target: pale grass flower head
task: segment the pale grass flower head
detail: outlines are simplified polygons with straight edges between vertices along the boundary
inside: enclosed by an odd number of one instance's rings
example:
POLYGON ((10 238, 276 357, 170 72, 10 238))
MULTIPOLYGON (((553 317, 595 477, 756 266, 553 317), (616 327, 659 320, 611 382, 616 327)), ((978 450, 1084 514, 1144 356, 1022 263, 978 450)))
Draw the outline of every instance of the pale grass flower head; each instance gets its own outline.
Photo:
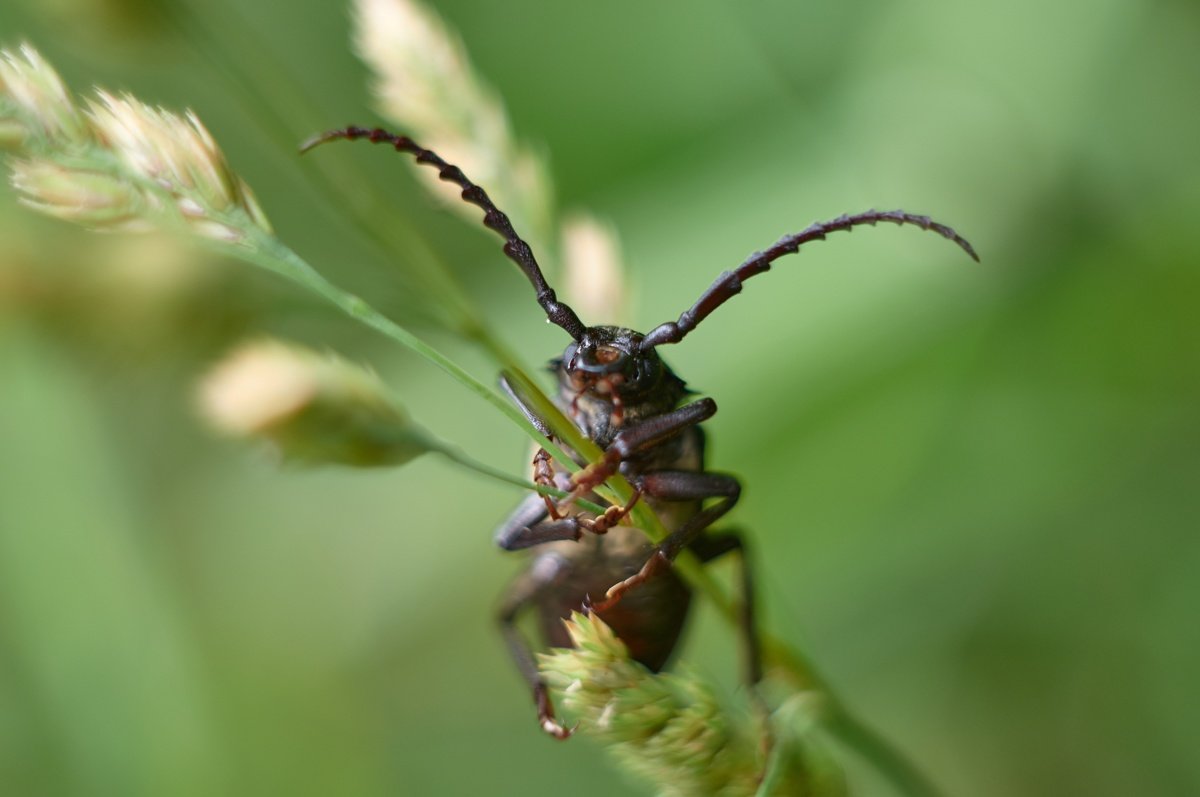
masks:
POLYGON ((250 436, 264 433, 298 411, 318 393, 318 380, 307 355, 275 341, 262 341, 239 348, 214 368, 202 384, 200 394, 201 408, 208 420, 217 430, 233 436, 250 436))
POLYGON ((190 111, 181 116, 167 110, 150 106, 129 95, 118 96, 97 90, 97 99, 89 102, 89 116, 100 144, 111 151, 131 173, 145 180, 173 198, 180 214, 203 234, 219 239, 237 240, 240 236, 237 230, 222 222, 221 217, 236 209, 244 211, 256 225, 269 232, 270 227, 250 189, 231 169, 211 135, 195 114, 190 111))
POLYGON ((99 230, 145 230, 156 226, 180 228, 208 239, 228 243, 244 243, 248 238, 270 232, 270 226, 248 186, 233 172, 206 128, 191 111, 181 115, 143 103, 129 95, 116 96, 100 89, 81 111, 52 67, 30 45, 23 45, 18 53, 0 49, 0 147, 12 152, 12 181, 27 207, 99 230))
POLYGON ((763 765, 755 742, 742 718, 730 716, 709 688, 693 674, 654 674, 631 658, 625 645, 604 622, 594 615, 574 614, 565 622, 574 647, 539 655, 539 670, 548 684, 561 690, 563 708, 580 719, 582 730, 604 741, 623 766, 654 783, 660 795, 721 794, 753 796, 763 765))
POLYGON ((613 227, 586 213, 578 213, 566 219, 563 224, 564 295, 569 299, 571 305, 585 318, 603 318, 608 323, 623 324, 627 322, 630 303, 618 236, 613 227))
POLYGON ((57 141, 59 145, 86 145, 90 137, 85 120, 73 101, 59 75, 31 45, 22 43, 18 52, 0 49, 0 149, 17 149, 30 142, 34 144, 47 140, 57 141))
POLYGON ((33 159, 16 161, 12 165, 11 183, 21 194, 22 203, 39 212, 92 227, 134 230, 148 229, 150 225, 140 217, 144 207, 143 194, 129 184, 101 171, 65 167, 51 160, 33 159))
MULTIPOLYGON (((473 182, 484 187, 526 237, 543 244, 553 242, 549 230, 554 203, 552 186, 544 160, 517 142, 500 99, 477 75, 462 44, 435 12, 414 0, 354 0, 355 48, 374 73, 373 87, 381 115, 402 127, 403 131, 463 169, 473 182)), ((437 180, 436 175, 424 174, 421 179, 460 212, 476 217, 475 210, 458 201, 457 190, 437 180)))
POLYGON ((841 772, 820 749, 795 738, 785 739, 775 726, 771 766, 764 757, 762 730, 754 727, 747 717, 723 704, 708 683, 694 672, 654 673, 630 658, 628 648, 597 615, 576 613, 564 621, 574 647, 538 655, 539 671, 546 683, 561 693, 563 708, 580 720, 580 729, 604 743, 623 767, 654 784, 657 794, 678 797, 710 795, 789 797, 847 797, 841 772))
POLYGON ((373 372, 334 356, 273 340, 263 340, 242 345, 214 368, 198 388, 199 409, 215 429, 233 437, 266 441, 286 460, 309 464, 335 463, 362 467, 401 464, 429 450, 419 430, 373 372))

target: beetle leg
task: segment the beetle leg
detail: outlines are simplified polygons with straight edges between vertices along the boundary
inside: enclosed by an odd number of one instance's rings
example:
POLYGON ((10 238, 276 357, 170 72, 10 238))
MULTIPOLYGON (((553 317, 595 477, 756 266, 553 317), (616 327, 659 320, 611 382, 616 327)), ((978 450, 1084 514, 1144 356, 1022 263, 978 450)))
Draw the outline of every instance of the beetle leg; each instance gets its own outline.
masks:
MULTIPOLYGON (((518 408, 535 429, 546 438, 554 440, 555 436, 547 423, 523 401, 513 387, 508 375, 502 373, 499 380, 501 388, 509 398, 518 408)), ((539 447, 533 458, 533 480, 535 484, 546 486, 557 486, 551 456, 545 449, 539 447)), ((543 501, 552 520, 566 519, 567 515, 562 508, 568 506, 571 499, 556 501, 549 496, 543 496, 543 501)), ((574 498, 580 498, 585 493, 581 493, 574 498)))
POLYGON ((624 429, 618 433, 606 450, 603 459, 588 466, 571 477, 575 487, 563 503, 583 497, 616 473, 622 462, 647 449, 651 448, 685 429, 696 425, 712 417, 717 409, 715 401, 705 398, 664 414, 653 417, 624 429))
POLYGON ((529 407, 518 395, 512 386, 507 374, 502 373, 499 379, 500 387, 509 398, 517 407, 536 430, 546 438, 553 438, 553 433, 548 424, 529 407))
POLYGON ((737 531, 728 530, 714 533, 703 534, 696 538, 689 547, 704 564, 732 551, 737 551, 739 560, 741 601, 738 607, 738 619, 743 645, 743 670, 746 682, 752 686, 762 679, 761 644, 757 630, 752 570, 743 535, 737 531))
POLYGON ((520 610, 534 602, 545 589, 558 582, 568 574, 570 567, 566 560, 557 555, 547 554, 537 558, 531 567, 514 582, 504 597, 497 615, 497 620, 516 666, 531 690, 541 728, 550 735, 561 740, 568 738, 574 730, 565 727, 556 720, 554 710, 546 684, 540 677, 532 650, 514 622, 520 610))
POLYGON ((737 550, 739 563, 741 600, 738 606, 738 624, 741 635, 743 676, 749 688, 751 701, 760 716, 762 732, 760 741, 763 760, 768 760, 770 750, 775 742, 768 719, 771 713, 770 707, 757 687, 762 678, 762 659, 761 642, 757 628, 752 569, 743 534, 732 529, 719 532, 702 534, 693 541, 689 547, 704 564, 731 552, 737 550))
POLYGON ((623 506, 608 506, 604 513, 592 519, 578 518, 579 524, 587 530, 595 534, 604 534, 611 528, 619 524, 632 510, 642 495, 642 490, 637 488, 627 503, 623 506))
MULTIPOLYGON (((552 431, 543 419, 519 398, 506 374, 501 374, 499 381, 500 387, 536 430, 548 439, 555 439, 552 431)), ((533 483, 543 486, 556 486, 551 454, 539 447, 533 458, 533 483)), ((559 520, 566 516, 560 511, 560 505, 549 496, 543 496, 543 500, 552 519, 559 520)))
MULTIPOLYGON (((535 453, 532 462, 534 483, 540 486, 556 487, 555 474, 552 464, 552 456, 543 448, 539 447, 535 453)), ((561 512, 558 504, 551 496, 543 494, 542 498, 550 517, 554 520, 560 520, 566 516, 561 512)))
MULTIPOLYGON (((580 527, 601 535, 619 523, 635 506, 643 491, 640 487, 623 507, 610 507, 602 516, 589 520, 567 515, 562 509, 591 492, 615 473, 623 462, 675 435, 712 417, 718 408, 712 398, 704 398, 670 412, 650 418, 618 432, 600 461, 589 465, 571 477, 574 486, 568 496, 556 502, 546 497, 542 499, 552 520, 550 524, 562 522, 547 532, 552 535, 538 541, 580 539, 573 533, 580 527)), ((507 377, 503 374, 500 379, 501 387, 539 431, 550 438, 551 432, 546 423, 521 401, 507 377)), ((540 484, 554 484, 549 455, 542 449, 534 456, 535 480, 540 484)), ((668 500, 688 500, 694 497, 685 487, 686 497, 674 499, 667 495, 657 496, 668 500)), ((706 492, 701 497, 724 496, 724 492, 706 492)), ((704 474, 678 472, 682 476, 709 476, 704 474)), ((519 547, 526 547, 539 543, 530 542, 519 547)))
POLYGON ((569 517, 547 520, 548 512, 540 494, 535 493, 526 497, 495 531, 494 540, 499 547, 509 551, 527 548, 549 542, 565 540, 579 540, 582 536, 581 522, 577 518, 569 517))
POLYGON ((603 601, 593 606, 596 611, 602 612, 613 608, 626 592, 648 580, 656 574, 670 567, 680 551, 695 541, 702 531, 729 511, 739 500, 741 487, 737 479, 729 475, 686 471, 660 471, 642 475, 640 486, 645 495, 667 501, 701 500, 705 498, 723 498, 720 502, 697 513, 663 539, 639 572, 609 588, 603 601))

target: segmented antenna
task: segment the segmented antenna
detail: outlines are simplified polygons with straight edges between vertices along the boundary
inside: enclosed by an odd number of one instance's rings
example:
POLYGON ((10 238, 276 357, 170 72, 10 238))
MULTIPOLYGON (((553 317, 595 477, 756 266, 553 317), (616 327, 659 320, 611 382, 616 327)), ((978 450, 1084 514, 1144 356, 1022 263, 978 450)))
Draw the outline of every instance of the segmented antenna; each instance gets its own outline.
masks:
POLYGON ((979 258, 971 244, 949 227, 932 220, 927 216, 914 215, 901 210, 887 211, 869 210, 855 215, 844 215, 826 222, 815 223, 801 232, 783 237, 767 250, 754 253, 735 270, 722 273, 691 308, 680 315, 677 321, 661 324, 646 335, 640 345, 640 350, 648 350, 659 345, 679 342, 716 308, 740 292, 744 281, 770 269, 772 262, 785 255, 796 253, 801 245, 816 240, 823 240, 828 233, 851 229, 860 225, 873 225, 882 220, 900 225, 915 225, 925 230, 934 232, 955 243, 977 262, 979 258))
POLYGON ((373 143, 389 143, 398 151, 412 154, 418 163, 432 166, 437 169, 440 180, 453 183, 460 187, 462 199, 481 208, 484 212, 483 224, 501 235, 505 240, 503 251, 521 269, 535 289, 538 302, 551 322, 561 327, 576 341, 581 340, 586 328, 574 311, 566 304, 558 301, 554 290, 548 285, 529 245, 517 235, 507 215, 498 209, 484 190, 470 181, 459 167, 449 164, 434 152, 422 147, 407 136, 392 133, 379 128, 372 129, 351 126, 314 136, 302 145, 301 154, 332 140, 351 140, 366 139, 373 143))

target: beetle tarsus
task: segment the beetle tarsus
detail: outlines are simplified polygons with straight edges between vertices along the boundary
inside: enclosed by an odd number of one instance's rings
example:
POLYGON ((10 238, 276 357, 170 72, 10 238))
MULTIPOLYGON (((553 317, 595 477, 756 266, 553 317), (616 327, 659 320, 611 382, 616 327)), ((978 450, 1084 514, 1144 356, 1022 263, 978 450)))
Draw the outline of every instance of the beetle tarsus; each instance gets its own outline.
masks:
POLYGON ((555 720, 551 719, 542 719, 541 724, 543 730, 554 738, 560 740, 565 740, 571 737, 577 729, 577 725, 571 728, 566 728, 555 720))
POLYGON ((642 494, 641 489, 635 489, 634 493, 624 506, 609 506, 603 514, 591 519, 579 518, 580 525, 587 530, 598 535, 604 534, 611 528, 619 524, 632 510, 639 500, 642 494))
POLYGON ((556 720, 552 703, 549 696, 548 691, 544 684, 540 683, 535 688, 535 700, 537 708, 538 719, 542 729, 548 734, 559 740, 564 740, 572 736, 578 726, 567 728, 556 720))
MULTIPOLYGON (((543 448, 539 447, 532 460, 533 472, 533 480, 535 484, 545 487, 555 487, 555 481, 551 455, 543 448)), ((559 504, 551 496, 543 494, 543 499, 552 520, 562 520, 566 515, 560 511, 559 504)))

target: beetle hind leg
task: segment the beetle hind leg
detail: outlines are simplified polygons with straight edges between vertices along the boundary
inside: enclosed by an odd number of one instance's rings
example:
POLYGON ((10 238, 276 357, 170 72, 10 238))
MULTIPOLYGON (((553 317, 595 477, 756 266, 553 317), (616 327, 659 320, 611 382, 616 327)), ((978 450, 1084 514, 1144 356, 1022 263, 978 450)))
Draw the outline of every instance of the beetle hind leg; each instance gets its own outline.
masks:
POLYGON ((644 583, 659 573, 669 568, 679 552, 697 540, 703 531, 727 513, 737 502, 740 496, 741 486, 735 477, 723 474, 683 471, 660 471, 642 475, 638 486, 645 495, 667 501, 702 500, 706 498, 721 498, 720 502, 699 511, 659 543, 654 552, 638 572, 609 588, 604 600, 594 606, 594 610, 602 612, 613 608, 628 591, 644 583))
POLYGON ((560 582, 569 572, 570 566, 563 558, 552 554, 547 554, 536 559, 531 567, 512 584, 502 600, 497 615, 497 620, 512 657, 521 675, 531 690, 539 723, 543 731, 557 739, 564 740, 571 736, 575 729, 566 727, 557 721, 546 683, 540 677, 532 649, 516 625, 516 618, 522 609, 536 602, 545 590, 560 582))
POLYGON ((761 641, 758 634, 754 593, 753 568, 747 552, 743 534, 735 529, 700 535, 689 547, 704 564, 735 550, 738 555, 741 600, 738 604, 738 624, 742 639, 743 655, 743 673, 745 681, 752 686, 762 680, 761 641))
POLYGON ((688 548, 704 563, 708 563, 732 551, 737 551, 740 581, 740 600, 737 606, 737 622, 741 637, 743 678, 749 688, 750 699, 760 719, 761 733, 761 753, 764 761, 769 759, 771 749, 775 743, 769 720, 771 709, 762 692, 758 687, 763 676, 762 667, 762 647, 757 625, 754 592, 753 569, 743 534, 736 529, 701 534, 688 548))

